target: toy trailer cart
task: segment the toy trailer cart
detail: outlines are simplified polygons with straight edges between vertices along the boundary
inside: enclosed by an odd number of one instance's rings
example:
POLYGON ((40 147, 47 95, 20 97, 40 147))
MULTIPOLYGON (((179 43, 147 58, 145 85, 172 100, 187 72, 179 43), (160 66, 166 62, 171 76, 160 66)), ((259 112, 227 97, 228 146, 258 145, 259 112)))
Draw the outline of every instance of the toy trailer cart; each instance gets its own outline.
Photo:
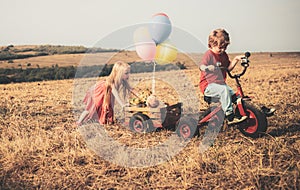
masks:
POLYGON ((125 123, 129 124, 129 128, 133 131, 139 133, 144 133, 148 132, 157 131, 161 129, 175 130, 177 124, 181 116, 182 103, 178 103, 170 106, 166 105, 165 107, 160 108, 140 107, 136 106, 126 107, 125 110, 125 123))

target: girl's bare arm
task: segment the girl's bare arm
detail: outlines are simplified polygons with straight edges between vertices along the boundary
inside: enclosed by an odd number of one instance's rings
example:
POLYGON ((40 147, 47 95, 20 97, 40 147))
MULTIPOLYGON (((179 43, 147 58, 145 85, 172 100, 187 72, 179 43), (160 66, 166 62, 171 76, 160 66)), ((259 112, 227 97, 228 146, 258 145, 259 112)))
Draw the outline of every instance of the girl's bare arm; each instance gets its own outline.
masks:
POLYGON ((114 86, 112 86, 112 93, 114 96, 117 102, 118 102, 120 106, 124 107, 125 105, 125 104, 121 99, 118 92, 114 86))

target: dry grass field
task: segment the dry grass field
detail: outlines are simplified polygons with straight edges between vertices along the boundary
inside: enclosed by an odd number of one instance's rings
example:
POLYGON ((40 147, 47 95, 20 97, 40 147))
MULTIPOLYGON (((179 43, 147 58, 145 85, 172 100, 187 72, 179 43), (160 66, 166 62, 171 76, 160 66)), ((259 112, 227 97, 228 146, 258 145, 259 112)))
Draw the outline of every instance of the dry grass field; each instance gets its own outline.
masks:
MULTIPOLYGON (((231 128, 219 134, 212 147, 203 153, 198 152, 201 138, 194 138, 174 156, 157 165, 146 167, 128 167, 116 164, 97 155, 88 145, 80 131, 85 129, 76 127, 72 98, 74 80, 49 81, 0 85, 0 189, 300 189, 300 87, 299 83, 300 63, 300 53, 272 53, 272 57, 267 53, 253 53, 249 70, 241 80, 245 93, 253 97, 253 103, 277 108, 276 115, 268 118, 269 127, 266 134, 258 139, 253 139, 243 136, 237 129, 231 128)), ((164 131, 142 134, 136 134, 119 125, 105 126, 106 132, 115 140, 129 147, 151 147, 163 142, 174 132, 164 131)), ((187 60, 188 69, 184 71, 190 78, 196 91, 200 72, 187 60)), ((127 60, 136 59, 127 54, 128 59, 119 55, 111 57, 127 60)), ((112 147, 106 145, 104 155, 114 151, 112 147)), ((199 93, 200 107, 205 107, 202 97, 199 93)), ((228 83, 234 88, 234 82, 228 78, 228 83)), ((118 157, 122 161, 122 153, 118 157)), ((179 84, 181 79, 176 78, 179 84)))

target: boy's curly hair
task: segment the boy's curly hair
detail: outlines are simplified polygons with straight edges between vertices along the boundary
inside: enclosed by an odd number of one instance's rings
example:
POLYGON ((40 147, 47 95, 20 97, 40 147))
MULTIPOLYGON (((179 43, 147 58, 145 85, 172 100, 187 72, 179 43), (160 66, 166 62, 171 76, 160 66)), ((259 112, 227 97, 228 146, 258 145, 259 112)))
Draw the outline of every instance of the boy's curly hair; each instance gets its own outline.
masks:
POLYGON ((230 40, 228 32, 224 29, 216 29, 212 31, 209 36, 208 41, 208 47, 211 48, 217 46, 222 47, 226 47, 229 43, 230 45, 230 40))

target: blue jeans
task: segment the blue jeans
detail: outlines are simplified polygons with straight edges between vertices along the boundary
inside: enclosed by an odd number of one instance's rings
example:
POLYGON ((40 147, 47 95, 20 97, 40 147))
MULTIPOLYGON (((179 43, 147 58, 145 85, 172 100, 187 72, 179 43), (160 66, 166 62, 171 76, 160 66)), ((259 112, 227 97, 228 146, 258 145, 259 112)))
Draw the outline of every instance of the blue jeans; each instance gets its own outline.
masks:
POLYGON ((229 86, 225 84, 223 85, 214 83, 210 83, 207 87, 204 92, 204 95, 210 97, 215 97, 220 99, 221 105, 224 112, 227 117, 229 115, 234 112, 233 111, 232 102, 231 98, 233 94, 235 94, 232 88, 229 86))

